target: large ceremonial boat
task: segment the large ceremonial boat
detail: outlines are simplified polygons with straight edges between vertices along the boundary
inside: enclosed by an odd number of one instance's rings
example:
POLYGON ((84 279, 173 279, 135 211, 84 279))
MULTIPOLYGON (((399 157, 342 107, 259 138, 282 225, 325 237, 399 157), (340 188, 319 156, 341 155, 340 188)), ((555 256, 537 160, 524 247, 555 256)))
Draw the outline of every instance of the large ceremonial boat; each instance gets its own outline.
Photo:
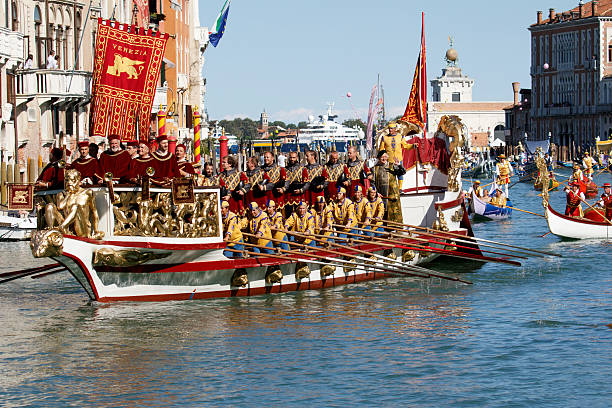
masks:
MULTIPOLYGON (((407 169, 399 198, 402 222, 383 220, 384 229, 373 235, 352 233, 338 234, 314 247, 305 247, 293 242, 290 250, 276 249, 271 253, 256 253, 256 245, 245 243, 245 249, 235 250, 246 257, 232 260, 223 254, 230 250, 224 240, 220 186, 196 187, 192 178, 174 178, 164 189, 152 186, 149 177, 154 175, 154 170, 141 175, 141 185, 114 185, 112 174, 105 174, 106 186, 82 187, 79 171, 66 170, 64 190, 38 191, 36 198, 38 229, 30 240, 34 257, 49 257, 58 262, 38 268, 1 274, 9 277, 1 282, 35 274, 39 276, 66 270, 81 284, 91 299, 104 302, 125 300, 136 301, 179 300, 252 295, 331 287, 394 276, 463 280, 420 267, 441 255, 484 262, 490 261, 520 265, 511 254, 489 251, 504 256, 498 257, 485 256, 473 236, 461 189, 462 147, 465 143, 464 127, 458 117, 443 117, 433 138, 415 136, 407 143, 417 148, 405 149, 403 164, 407 169)), ((149 34, 135 28, 118 28, 117 38, 149 34)), ((106 55, 99 51, 101 72, 116 74, 112 59, 102 64, 106 55)), ((423 129, 425 94, 421 92, 418 119, 423 129)), ((424 38, 417 68, 424 73, 424 38)), ((100 21, 99 26, 106 33, 112 31, 109 23, 100 21)), ((108 123, 99 112, 94 118, 99 118, 100 129, 108 123)), ((118 130, 129 131, 128 138, 134 138, 134 126, 118 130)), ((147 115, 142 115, 139 124, 145 128, 147 115)), ((227 151, 225 146, 220 149, 222 160, 227 151)), ((163 48, 156 50, 156 58, 163 54, 163 48)), ((101 103, 95 106, 101 110, 108 105, 101 103)), ((407 108, 416 106, 412 97, 407 108)), ((162 45, 160 35, 153 38, 162 45)), ((425 79, 420 86, 426 87, 425 79)))

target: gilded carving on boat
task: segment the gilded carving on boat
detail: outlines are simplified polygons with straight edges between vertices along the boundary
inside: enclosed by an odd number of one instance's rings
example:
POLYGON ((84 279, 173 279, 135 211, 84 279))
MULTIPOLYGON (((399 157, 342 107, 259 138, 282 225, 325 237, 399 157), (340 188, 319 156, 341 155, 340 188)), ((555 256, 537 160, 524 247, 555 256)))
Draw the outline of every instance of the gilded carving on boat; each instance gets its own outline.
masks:
POLYGON ((325 277, 331 275, 333 275, 336 269, 336 267, 331 265, 325 265, 321 267, 320 272, 321 277, 325 277))
POLYGON ((462 220, 464 212, 462 208, 458 208, 456 212, 451 216, 451 221, 455 222, 459 222, 462 220))
POLYGON ((231 278, 230 282, 231 286, 242 287, 246 287, 249 282, 248 276, 246 271, 244 268, 240 268, 235 270, 231 278))
POLYGON ((299 280, 307 278, 310 274, 311 272, 309 267, 306 263, 302 262, 298 262, 296 266, 295 276, 296 280, 299 280))
POLYGON ((450 154, 450 167, 448 171, 448 181, 447 186, 449 191, 460 191, 460 174, 464 163, 464 159, 462 153, 462 147, 466 141, 464 134, 464 125, 459 117, 455 115, 444 115, 440 120, 436 134, 439 133, 444 133, 448 138, 452 138, 449 148, 450 154))
POLYGON ((402 254, 402 262, 407 262, 411 261, 415 258, 416 254, 416 252, 412 250, 404 250, 402 254))
POLYGON ((62 233, 57 229, 42 229, 44 230, 35 231, 32 236, 30 241, 30 245, 32 253, 35 258, 50 257, 54 257, 62 255, 63 249, 63 241, 64 239, 62 233))
POLYGON ((168 251, 160 252, 138 249, 133 249, 117 250, 110 248, 102 248, 95 251, 93 255, 93 261, 92 263, 94 267, 102 266, 127 267, 139 265, 151 260, 166 258, 172 253, 168 251))
POLYGON ((195 201, 191 203, 175 203, 172 194, 168 192, 151 192, 148 199, 139 193, 127 192, 120 192, 118 201, 113 207, 113 212, 115 216, 114 235, 127 236, 180 237, 191 238, 210 237, 219 236, 219 214, 217 206, 217 192, 201 192, 195 194, 195 201))
POLYGON ((281 282, 282 278, 283 278, 283 274, 279 266, 275 265, 271 266, 269 266, 266 272, 265 278, 265 282, 268 284, 272 284, 276 283, 281 282))
POLYGON ((441 208, 438 208, 438 213, 437 218, 433 223, 432 227, 434 230, 445 231, 449 231, 449 229, 443 212, 441 208))
POLYGON ((96 239, 100 239, 104 236, 104 232, 98 230, 98 222, 99 218, 95 202, 95 194, 92 190, 81 187, 81 175, 77 170, 71 169, 65 172, 65 192, 57 194, 55 202, 50 202, 45 206, 44 213, 47 228, 53 228, 57 227, 63 234, 67 234, 96 239))

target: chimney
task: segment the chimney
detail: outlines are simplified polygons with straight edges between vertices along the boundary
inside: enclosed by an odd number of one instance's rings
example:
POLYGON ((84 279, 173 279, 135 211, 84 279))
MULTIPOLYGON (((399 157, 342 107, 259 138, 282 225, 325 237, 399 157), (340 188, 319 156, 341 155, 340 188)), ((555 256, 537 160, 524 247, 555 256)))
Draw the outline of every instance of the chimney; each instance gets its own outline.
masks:
POLYGON ((592 16, 597 16, 598 14, 598 2, 597 0, 593 0, 591 4, 592 6, 592 16))
POLYGON ((555 10, 554 8, 550 8, 549 11, 549 22, 551 22, 552 23, 555 17, 555 10))
POLYGON ((513 82, 512 85, 514 96, 514 103, 515 107, 517 104, 518 106, 519 100, 520 82, 513 82))
POLYGON ((539 26, 542 22, 542 18, 543 12, 541 11, 537 11, 537 23, 539 26))
POLYGON ((584 7, 584 5, 582 1, 582 0, 579 3, 579 18, 583 18, 584 16, 584 9, 583 5, 584 7))

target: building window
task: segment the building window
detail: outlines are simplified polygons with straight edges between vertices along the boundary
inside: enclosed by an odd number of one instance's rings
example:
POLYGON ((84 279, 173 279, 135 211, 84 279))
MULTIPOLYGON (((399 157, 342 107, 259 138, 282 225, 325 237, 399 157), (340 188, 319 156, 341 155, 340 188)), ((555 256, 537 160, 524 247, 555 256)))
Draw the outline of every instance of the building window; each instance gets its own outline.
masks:
POLYGON ((12 31, 18 31, 18 19, 17 6, 15 1, 13 1, 12 4, 12 31))
POLYGON ((453 92, 451 98, 452 96, 452 102, 460 102, 460 93, 458 92, 453 92))

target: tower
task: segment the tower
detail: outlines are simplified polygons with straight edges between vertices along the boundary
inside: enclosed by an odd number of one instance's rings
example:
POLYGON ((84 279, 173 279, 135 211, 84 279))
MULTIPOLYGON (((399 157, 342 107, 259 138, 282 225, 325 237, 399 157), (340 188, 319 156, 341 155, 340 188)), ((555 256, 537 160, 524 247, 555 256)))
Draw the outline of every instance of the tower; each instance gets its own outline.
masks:
POLYGON ((268 127, 268 116, 264 109, 260 117, 260 127, 263 131, 267 131, 268 127))
POLYGON ((442 69, 442 76, 436 78, 430 81, 433 89, 432 96, 433 102, 472 102, 472 88, 474 80, 463 74, 461 69, 458 64, 458 52, 453 47, 453 40, 449 37, 450 46, 445 55, 446 67, 442 69))

